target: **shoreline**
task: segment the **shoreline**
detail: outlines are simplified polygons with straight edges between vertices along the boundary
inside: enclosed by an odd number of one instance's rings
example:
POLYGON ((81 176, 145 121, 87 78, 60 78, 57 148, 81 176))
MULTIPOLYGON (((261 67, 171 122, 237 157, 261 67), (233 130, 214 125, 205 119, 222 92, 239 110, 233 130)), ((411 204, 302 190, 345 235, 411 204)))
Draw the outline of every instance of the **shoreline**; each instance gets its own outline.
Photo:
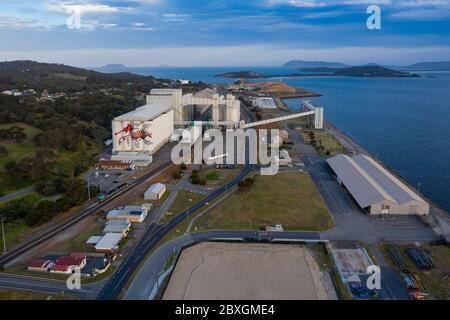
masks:
MULTIPOLYGON (((323 130, 333 135, 338 142, 348 150, 353 150, 371 157, 373 159, 394 176, 397 178, 426 201, 430 206, 430 214, 427 216, 417 216, 421 221, 432 228, 437 234, 443 237, 446 241, 450 243, 450 213, 447 212, 431 199, 419 191, 415 188, 393 168, 392 168, 375 157, 353 138, 335 125, 335 124, 328 120, 324 119, 324 126, 323 130)), ((289 108, 289 112, 296 111, 289 108)), ((287 111, 282 108, 278 108, 283 111, 287 111)))
POLYGON ((426 201, 430 206, 430 214, 427 216, 417 216, 420 220, 432 228, 436 233, 444 238, 450 243, 450 214, 445 211, 445 210, 435 203, 428 197, 415 188, 393 168, 392 168, 375 157, 361 145, 355 141, 355 139, 351 137, 346 133, 340 129, 329 120, 324 120, 324 130, 333 135, 339 143, 341 143, 344 147, 348 149, 348 145, 353 150, 371 157, 373 159, 394 176, 397 178, 426 201))
POLYGON ((284 101, 284 100, 291 99, 312 98, 316 97, 320 97, 323 95, 322 94, 314 92, 307 92, 303 93, 299 93, 286 95, 281 95, 271 94, 271 95, 277 106, 277 108, 287 112, 294 112, 297 111, 293 109, 287 105, 284 101))

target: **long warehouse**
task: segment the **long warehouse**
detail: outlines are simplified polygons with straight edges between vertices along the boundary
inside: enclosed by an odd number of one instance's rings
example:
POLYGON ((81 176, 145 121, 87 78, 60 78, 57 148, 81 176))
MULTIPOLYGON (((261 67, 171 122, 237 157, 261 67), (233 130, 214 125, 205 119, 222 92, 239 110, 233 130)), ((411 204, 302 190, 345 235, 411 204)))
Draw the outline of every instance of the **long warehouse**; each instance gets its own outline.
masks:
POLYGON ((414 214, 423 215, 429 214, 429 204, 410 188, 371 158, 365 155, 356 155, 352 157, 341 154, 326 160, 337 176, 339 182, 347 189, 358 204, 367 214, 389 214, 410 215, 414 214))

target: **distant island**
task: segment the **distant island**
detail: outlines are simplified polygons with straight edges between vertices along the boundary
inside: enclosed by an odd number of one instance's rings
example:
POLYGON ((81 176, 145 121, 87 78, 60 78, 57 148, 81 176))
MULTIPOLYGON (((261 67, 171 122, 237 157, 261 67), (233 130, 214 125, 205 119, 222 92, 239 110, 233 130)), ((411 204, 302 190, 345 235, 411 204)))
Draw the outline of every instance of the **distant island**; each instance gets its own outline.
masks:
POLYGON ((394 70, 379 66, 367 65, 369 66, 353 67, 345 68, 337 70, 332 74, 335 76, 340 76, 363 77, 370 77, 374 78, 383 77, 410 78, 412 77, 417 78, 421 76, 413 73, 394 70))
POLYGON ((317 67, 305 68, 298 70, 301 72, 284 75, 265 75, 261 73, 252 71, 238 71, 225 73, 216 75, 215 77, 237 78, 246 79, 264 79, 278 77, 288 77, 333 76, 365 77, 378 78, 382 77, 405 78, 417 78, 421 76, 413 73, 395 70, 371 64, 357 67, 336 68, 326 67, 317 67))
POLYGON ((307 67, 305 68, 298 69, 302 72, 323 73, 333 73, 341 69, 341 68, 322 67, 307 67))
POLYGON ((450 61, 441 61, 439 62, 422 62, 413 64, 406 67, 407 69, 412 70, 421 71, 419 70, 426 71, 450 71, 450 61))
MULTIPOLYGON (((330 72, 330 69, 341 69, 351 67, 351 66, 338 62, 317 61, 297 60, 292 60, 282 65, 282 67, 299 70, 311 72, 330 72), (307 70, 309 69, 317 69, 315 70, 307 70), (326 68, 322 70, 322 68, 326 68)), ((420 62, 408 65, 401 66, 391 65, 380 65, 376 63, 369 63, 361 66, 380 66, 391 69, 397 70, 420 71, 450 71, 450 61, 435 61, 433 62, 420 62)))
POLYGON ((119 64, 110 64, 104 65, 104 66, 100 68, 103 69, 108 69, 117 68, 115 69, 121 68, 125 68, 127 67, 123 64, 117 63, 119 64))
POLYGON ((349 66, 342 63, 336 62, 314 61, 296 60, 292 60, 283 65, 283 67, 295 69, 310 68, 324 67, 329 68, 344 68, 349 66))
POLYGON ((238 71, 236 72, 229 72, 216 75, 214 76, 216 77, 235 78, 258 79, 263 79, 269 77, 267 76, 257 72, 251 71, 238 71))

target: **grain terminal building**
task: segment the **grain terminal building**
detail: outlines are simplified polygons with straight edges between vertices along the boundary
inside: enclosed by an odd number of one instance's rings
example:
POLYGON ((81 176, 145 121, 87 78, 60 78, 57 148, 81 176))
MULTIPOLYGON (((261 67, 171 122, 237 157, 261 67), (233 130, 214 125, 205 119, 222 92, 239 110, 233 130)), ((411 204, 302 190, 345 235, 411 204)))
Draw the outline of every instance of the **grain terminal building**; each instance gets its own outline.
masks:
POLYGON ((365 155, 356 155, 352 157, 341 154, 326 160, 337 176, 338 182, 346 188, 361 208, 369 214, 387 214, 410 215, 414 214, 421 215, 425 215, 429 214, 429 204, 409 187, 371 158, 365 155))
POLYGON ((146 104, 135 110, 114 118, 112 122, 112 133, 113 147, 111 160, 132 164, 134 166, 148 166, 153 160, 153 156, 163 145, 169 141, 174 131, 174 127, 189 127, 197 117, 202 120, 212 121, 216 126, 221 124, 232 127, 238 126, 240 122, 240 101, 230 94, 220 95, 211 89, 206 89, 196 93, 183 94, 181 89, 169 89, 152 89, 150 95, 146 95, 146 104))

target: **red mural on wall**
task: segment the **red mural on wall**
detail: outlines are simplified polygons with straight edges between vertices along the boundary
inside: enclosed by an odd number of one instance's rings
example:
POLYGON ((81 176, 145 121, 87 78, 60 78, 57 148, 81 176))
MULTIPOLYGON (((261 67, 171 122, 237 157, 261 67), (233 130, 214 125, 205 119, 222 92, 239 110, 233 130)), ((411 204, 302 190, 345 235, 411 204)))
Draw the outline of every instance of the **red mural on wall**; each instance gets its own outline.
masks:
POLYGON ((136 129, 135 131, 135 127, 131 124, 129 124, 126 126, 121 130, 115 133, 115 135, 122 133, 126 134, 121 137, 120 137, 118 141, 119 145, 128 138, 132 140, 136 140, 140 139, 144 140, 148 138, 152 138, 152 133, 144 129, 136 129))

